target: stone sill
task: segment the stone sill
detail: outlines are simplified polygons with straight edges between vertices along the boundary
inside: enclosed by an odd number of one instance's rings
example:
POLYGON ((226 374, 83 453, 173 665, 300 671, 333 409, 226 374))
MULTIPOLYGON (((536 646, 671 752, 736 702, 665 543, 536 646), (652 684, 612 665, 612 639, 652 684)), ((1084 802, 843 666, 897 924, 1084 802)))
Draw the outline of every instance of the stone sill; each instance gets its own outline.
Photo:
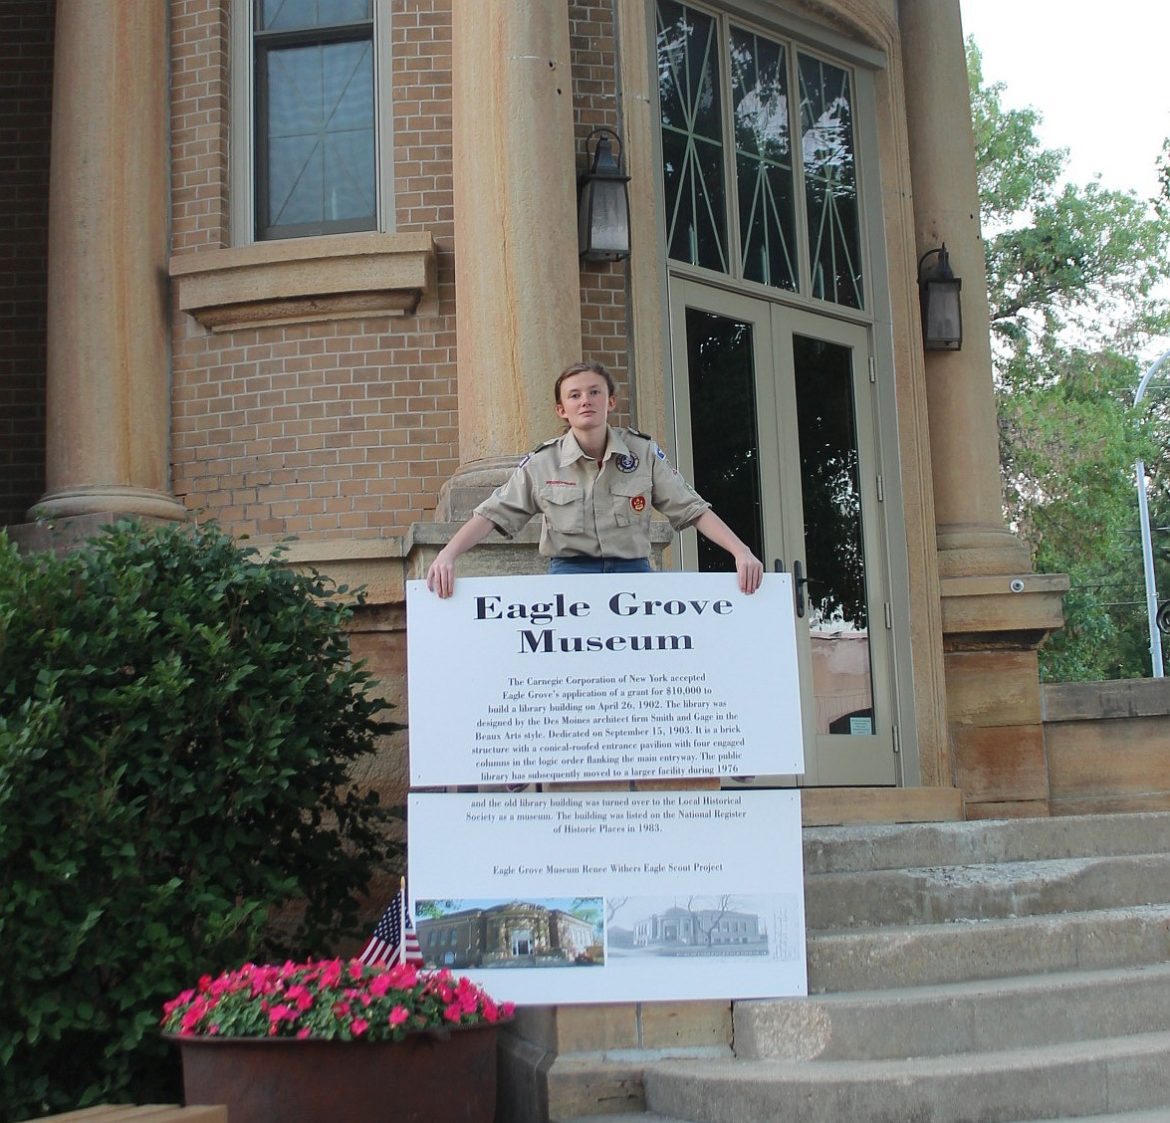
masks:
POLYGON ((435 297, 436 249, 430 232, 394 234, 366 233, 294 239, 179 255, 170 260, 170 275, 174 280, 178 307, 213 332, 268 326, 416 313, 424 299, 435 297))

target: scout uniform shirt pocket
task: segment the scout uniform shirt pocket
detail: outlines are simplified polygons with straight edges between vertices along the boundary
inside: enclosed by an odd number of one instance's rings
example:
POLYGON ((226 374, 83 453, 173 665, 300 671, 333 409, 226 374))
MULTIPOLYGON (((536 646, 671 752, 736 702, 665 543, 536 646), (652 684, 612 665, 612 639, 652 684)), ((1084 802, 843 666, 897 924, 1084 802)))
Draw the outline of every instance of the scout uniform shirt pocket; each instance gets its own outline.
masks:
POLYGON ((617 526, 624 527, 650 521, 651 509, 648 480, 644 479, 625 478, 613 480, 610 485, 614 519, 617 526))
POLYGON ((538 502, 543 515, 553 530, 562 534, 578 534, 582 532, 584 524, 584 489, 580 486, 567 483, 545 483, 538 488, 538 502))

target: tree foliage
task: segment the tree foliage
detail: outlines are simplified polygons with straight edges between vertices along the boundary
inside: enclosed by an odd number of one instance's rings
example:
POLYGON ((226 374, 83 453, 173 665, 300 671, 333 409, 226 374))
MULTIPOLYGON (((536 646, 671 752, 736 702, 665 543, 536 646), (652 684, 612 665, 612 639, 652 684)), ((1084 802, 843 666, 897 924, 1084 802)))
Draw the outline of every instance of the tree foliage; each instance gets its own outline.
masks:
POLYGON ((321 955, 356 923, 359 892, 396 848, 376 797, 349 784, 350 768, 390 728, 368 673, 351 663, 344 628, 351 601, 322 579, 254 558, 213 528, 145 530, 124 523, 72 555, 23 557, 0 535, 0 1119, 18 1119, 101 1101, 177 1099, 176 1064, 156 1031, 161 1003, 196 978, 254 957, 321 955))
POLYGON ((1148 671, 1139 527, 1133 466, 1139 456, 1149 465, 1155 507, 1165 507, 1166 473, 1161 462, 1170 427, 1158 396, 1135 410, 1132 399, 1146 364, 1140 358, 1170 326, 1166 303, 1154 295, 1157 284, 1165 279, 1170 222, 1146 200, 1093 183, 1061 183, 1065 152, 1043 148, 1036 135, 1037 112, 1005 107, 1003 84, 986 84, 977 47, 968 41, 968 62, 984 231, 1007 518, 1031 551, 1038 571, 1068 573, 1073 587, 1065 603, 1066 627, 1041 650, 1042 675, 1056 680, 1134 677, 1148 671))

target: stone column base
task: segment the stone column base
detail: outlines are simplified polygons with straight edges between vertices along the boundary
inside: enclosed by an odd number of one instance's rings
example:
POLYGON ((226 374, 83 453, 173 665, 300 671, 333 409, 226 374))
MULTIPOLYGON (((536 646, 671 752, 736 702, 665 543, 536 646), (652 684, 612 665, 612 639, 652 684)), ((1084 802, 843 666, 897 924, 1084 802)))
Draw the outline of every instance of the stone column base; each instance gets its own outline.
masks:
POLYGON ((1031 566, 1030 554, 1026 546, 1006 528, 952 524, 935 528, 940 578, 946 578, 977 575, 995 575, 1027 573, 1031 566))
POLYGON ((103 529, 130 517, 144 524, 169 525, 181 520, 171 517, 160 517, 156 515, 106 509, 97 512, 48 518, 42 517, 33 522, 8 526, 6 533, 22 553, 53 552, 60 554, 67 553, 100 533, 103 529))
POLYGON ((941 580, 945 675, 952 764, 956 786, 961 790, 967 819, 1048 815, 1050 811, 1048 765, 1044 736, 1037 650, 1048 634, 1062 626, 1061 597, 1070 584, 1064 575, 1039 575, 1025 572, 1012 575, 949 577, 941 580))
POLYGON ((475 507, 489 497, 495 489, 506 481, 522 458, 519 454, 479 459, 460 466, 451 478, 441 486, 435 513, 436 522, 462 523, 473 513, 475 507))
POLYGON ((167 493, 147 488, 118 485, 93 485, 67 488, 46 494, 29 512, 29 519, 59 521, 66 518, 82 516, 103 516, 107 523, 124 518, 140 517, 163 521, 185 522, 191 515, 179 501, 167 493))

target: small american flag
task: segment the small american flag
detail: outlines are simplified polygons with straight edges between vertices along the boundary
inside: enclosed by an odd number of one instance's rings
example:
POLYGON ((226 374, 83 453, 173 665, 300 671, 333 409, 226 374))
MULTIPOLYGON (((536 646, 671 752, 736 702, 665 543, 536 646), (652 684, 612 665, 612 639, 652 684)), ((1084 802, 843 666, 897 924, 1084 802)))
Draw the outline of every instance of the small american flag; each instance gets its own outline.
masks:
POLYGON ((396 895, 377 923, 369 940, 357 958, 364 964, 383 963, 393 966, 399 963, 412 963, 422 966, 424 961, 406 902, 404 879, 396 895))

